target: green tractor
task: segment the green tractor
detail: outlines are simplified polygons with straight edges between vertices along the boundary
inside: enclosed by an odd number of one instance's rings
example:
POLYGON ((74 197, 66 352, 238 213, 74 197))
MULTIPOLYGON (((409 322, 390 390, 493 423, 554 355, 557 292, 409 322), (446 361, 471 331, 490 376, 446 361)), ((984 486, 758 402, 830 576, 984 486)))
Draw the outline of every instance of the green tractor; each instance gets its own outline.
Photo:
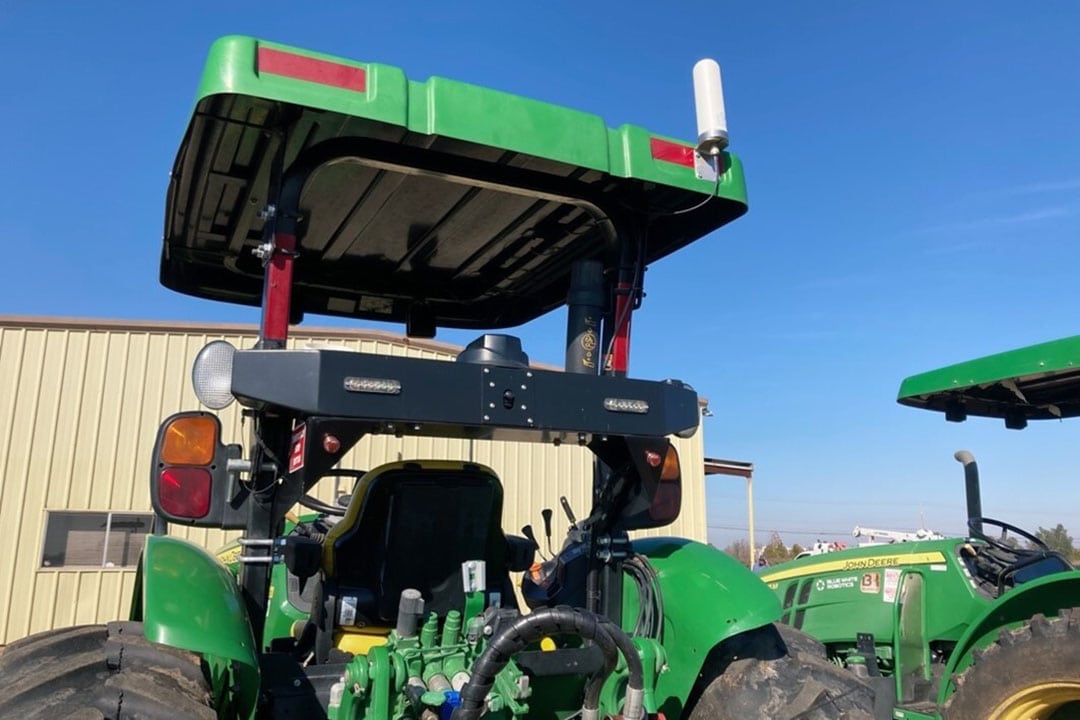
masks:
MULTIPOLYGON (((783 622, 810 634, 823 644, 830 659, 875 684, 879 703, 890 694, 895 698, 891 717, 899 719, 994 720, 1074 720, 1080 717, 1080 571, 1030 532, 982 515, 977 465, 969 452, 955 453, 966 473, 968 537, 859 547, 797 560, 770 568, 762 577, 783 603, 783 622)), ((1029 420, 1071 417, 1080 414, 1080 338, 1069 338, 962 363, 905 379, 898 398, 902 404, 943 412, 949 421, 964 421, 969 415, 1002 418, 1008 428, 1023 429, 1029 420)))
MULTIPOLYGON (((694 434, 700 422, 698 396, 686 383, 627 378, 631 316, 642 300, 645 267, 741 216, 747 208, 741 163, 726 151, 726 129, 707 123, 696 147, 633 126, 610 129, 596 116, 442 78, 416 83, 392 66, 348 61, 240 36, 214 44, 169 184, 161 270, 162 284, 183 294, 262 307, 259 341, 250 349, 212 341, 194 362, 193 382, 201 403, 214 411, 238 401, 251 437, 246 447, 225 442, 217 415, 199 410, 172 415, 160 427, 151 468, 151 499, 159 521, 145 546, 129 621, 47 632, 12 644, 0 658, 0 716, 107 718, 574 718, 870 718, 871 686, 824 659, 788 649, 811 641, 777 625, 781 603, 746 568, 710 546, 681 539, 630 539, 631 531, 668 525, 681 510, 681 469, 670 436, 694 434), (593 505, 579 521, 568 506, 570 533, 557 556, 537 564, 535 538, 509 537, 502 528, 502 480, 480 464, 418 457, 363 471, 339 465, 361 437, 372 436, 431 437, 540 443, 593 456, 593 505), (531 367, 516 337, 483 334, 451 361, 290 347, 287 332, 306 312, 405 324, 409 336, 431 337, 439 327, 487 330, 515 326, 567 305, 566 371, 531 367), (169 524, 242 531, 228 563, 166 532, 169 524), (318 502, 310 493, 321 479, 343 474, 356 481, 345 507, 318 502), (519 571, 522 603, 510 580, 519 571), (296 518, 297 503, 314 512, 296 518)), ((722 118, 718 72, 705 65, 703 118, 722 118)))

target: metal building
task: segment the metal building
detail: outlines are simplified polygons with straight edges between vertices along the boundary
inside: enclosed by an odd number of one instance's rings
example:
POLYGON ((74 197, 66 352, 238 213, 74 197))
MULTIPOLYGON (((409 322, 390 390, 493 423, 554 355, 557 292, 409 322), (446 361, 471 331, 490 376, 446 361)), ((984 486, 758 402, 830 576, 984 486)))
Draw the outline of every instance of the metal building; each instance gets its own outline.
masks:
MULTIPOLYGON (((152 529, 149 495, 150 461, 158 423, 173 412, 199 408, 188 377, 196 353, 210 340, 224 338, 239 347, 251 347, 257 336, 256 326, 167 323, 0 316, 0 524, 9 540, 0 558, 0 646, 42 629, 126 618, 143 536, 152 529)), ((412 458, 468 459, 493 467, 505 485, 504 527, 516 534, 525 523, 541 528, 540 509, 558 506, 559 495, 566 495, 579 514, 587 513, 591 479, 591 454, 580 448, 518 443, 379 436, 363 438, 341 466, 366 469, 390 461, 412 458)), ((381 331, 294 328, 291 346, 321 345, 382 354, 452 359, 460 348, 442 343, 404 338, 381 331)), ((689 440, 676 440, 683 464, 683 513, 675 525, 648 534, 678 535, 704 541, 706 536, 702 432, 689 440)), ((172 527, 169 531, 214 549, 228 541, 234 533, 172 527)), ((235 404, 221 413, 226 443, 243 441, 240 415, 235 404)), ((558 547, 567 528, 562 513, 556 511, 553 544, 558 547)), ((317 492, 326 501, 334 497, 334 484, 323 481, 317 492)))

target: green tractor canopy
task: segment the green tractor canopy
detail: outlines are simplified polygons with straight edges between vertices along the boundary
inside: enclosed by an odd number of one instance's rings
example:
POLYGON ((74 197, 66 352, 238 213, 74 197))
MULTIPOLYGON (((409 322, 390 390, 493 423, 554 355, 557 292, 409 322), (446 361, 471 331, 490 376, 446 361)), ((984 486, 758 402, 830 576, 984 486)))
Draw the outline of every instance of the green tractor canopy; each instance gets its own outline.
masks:
POLYGON ((694 147, 628 124, 612 130, 598 116, 444 78, 412 81, 399 68, 373 63, 358 63, 242 37, 228 37, 214 44, 199 90, 194 112, 176 160, 169 189, 161 277, 166 287, 201 297, 259 306, 263 291, 263 236, 271 212, 301 235, 293 275, 292 318, 306 312, 405 323, 416 329, 437 327, 498 328, 519 325, 566 302, 573 262, 595 258, 609 267, 620 263, 620 244, 629 235, 642 236, 631 262, 654 262, 745 213, 746 190, 740 161, 723 153, 718 176, 698 177, 694 147))
POLYGON ((1008 428, 1021 429, 1031 420, 1060 419, 1080 415, 1080 336, 1074 336, 996 354, 908 377, 901 384, 898 400, 901 404, 943 412, 949 421, 963 421, 969 416, 1003 418, 1008 428))

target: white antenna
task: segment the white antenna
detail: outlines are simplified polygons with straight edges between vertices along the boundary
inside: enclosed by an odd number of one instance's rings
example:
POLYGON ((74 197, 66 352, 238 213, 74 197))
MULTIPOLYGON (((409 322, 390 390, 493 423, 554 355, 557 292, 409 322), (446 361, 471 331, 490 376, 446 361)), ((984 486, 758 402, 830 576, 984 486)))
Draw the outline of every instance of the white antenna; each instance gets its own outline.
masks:
POLYGON ((693 69, 693 76, 698 135, 697 151, 704 157, 718 156, 728 144, 728 134, 720 68, 715 60, 707 58, 697 62, 693 69))

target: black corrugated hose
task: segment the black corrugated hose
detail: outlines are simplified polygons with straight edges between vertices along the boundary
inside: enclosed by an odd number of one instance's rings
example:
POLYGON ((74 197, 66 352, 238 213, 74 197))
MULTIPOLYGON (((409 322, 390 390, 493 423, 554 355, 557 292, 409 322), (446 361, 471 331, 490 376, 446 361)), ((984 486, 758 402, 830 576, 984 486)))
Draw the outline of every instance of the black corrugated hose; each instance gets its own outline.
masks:
POLYGON ((486 697, 494 685, 496 677, 514 655, 545 636, 573 634, 596 642, 604 654, 605 659, 604 668, 588 682, 583 703, 583 717, 596 717, 599 705, 599 694, 604 682, 615 666, 617 659, 615 648, 622 652, 627 662, 629 676, 624 716, 630 720, 637 720, 642 716, 643 684, 643 670, 640 657, 629 636, 605 617, 582 609, 561 606, 535 611, 518 619, 502 630, 492 639, 473 666, 470 680, 461 691, 460 706, 453 711, 452 720, 478 720, 484 712, 486 697))

